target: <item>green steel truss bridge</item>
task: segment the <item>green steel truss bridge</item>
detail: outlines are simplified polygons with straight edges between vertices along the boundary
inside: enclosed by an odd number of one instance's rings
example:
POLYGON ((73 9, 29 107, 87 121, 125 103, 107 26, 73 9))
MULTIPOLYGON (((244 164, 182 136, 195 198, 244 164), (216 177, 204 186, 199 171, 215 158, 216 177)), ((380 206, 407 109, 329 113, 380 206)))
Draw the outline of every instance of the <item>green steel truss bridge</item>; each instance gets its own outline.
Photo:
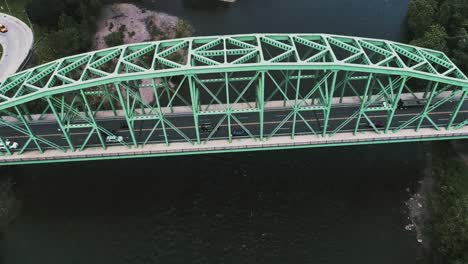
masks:
POLYGON ((0 164, 18 164, 207 153, 383 143, 468 138, 468 78, 441 52, 383 40, 322 34, 252 34, 186 38, 126 45, 63 58, 10 76, 0 86, 0 164))

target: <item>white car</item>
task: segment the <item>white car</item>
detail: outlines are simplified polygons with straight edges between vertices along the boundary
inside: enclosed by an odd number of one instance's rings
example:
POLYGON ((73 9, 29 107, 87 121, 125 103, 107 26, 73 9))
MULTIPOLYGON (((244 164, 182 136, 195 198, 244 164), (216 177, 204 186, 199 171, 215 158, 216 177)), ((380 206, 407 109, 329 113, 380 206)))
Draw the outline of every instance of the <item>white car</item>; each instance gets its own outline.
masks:
POLYGON ((123 137, 121 136, 110 135, 106 137, 106 142, 110 143, 121 142, 123 141, 123 137))
MULTIPOLYGON (((17 149, 19 146, 20 145, 16 142, 11 143, 8 139, 4 141, 6 146, 10 149, 17 149)), ((0 150, 4 150, 5 148, 5 147, 1 142, 0 144, 0 150)))

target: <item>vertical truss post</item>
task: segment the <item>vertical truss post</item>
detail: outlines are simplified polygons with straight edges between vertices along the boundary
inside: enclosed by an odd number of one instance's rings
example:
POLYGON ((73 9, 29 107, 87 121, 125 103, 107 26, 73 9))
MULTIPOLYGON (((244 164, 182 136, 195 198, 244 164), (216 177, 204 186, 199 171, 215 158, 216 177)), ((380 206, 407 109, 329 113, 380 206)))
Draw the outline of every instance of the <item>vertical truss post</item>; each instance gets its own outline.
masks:
POLYGON ((430 82, 426 85, 425 93, 424 91, 423 98, 426 99, 429 91, 432 84, 432 81, 430 82))
POLYGON ((190 92, 192 104, 192 109, 194 121, 195 129, 197 140, 197 144, 201 143, 200 137, 199 124, 199 107, 198 92, 196 89, 195 84, 193 78, 193 76, 189 76, 187 77, 188 79, 190 92))
POLYGON ((300 69, 298 72, 296 88, 296 93, 295 97, 294 110, 293 122, 291 138, 294 139, 295 135, 296 122, 297 118, 297 114, 299 110, 299 106, 298 99, 299 95, 301 78, 302 72, 300 69))
MULTIPOLYGON (((399 87, 397 95, 395 96, 394 97, 392 104, 392 109, 389 115, 386 126, 384 132, 384 134, 388 134, 388 130, 390 129, 391 124, 393 120, 394 115, 398 106, 398 103, 400 99, 401 94, 404 88, 406 83, 407 77, 404 77, 401 81, 400 87, 399 87)), ((393 87, 390 89, 393 90, 393 87)))
POLYGON ((265 87, 265 71, 262 71, 261 74, 257 88, 257 92, 259 113, 260 133, 260 141, 264 141, 264 112, 265 100, 264 95, 265 87))
POLYGON ((33 121, 33 119, 29 111, 25 105, 21 105, 21 107, 29 121, 33 121))
POLYGON ((167 81, 166 77, 162 78, 161 80, 163 83, 163 85, 165 89, 166 95, 167 93, 167 98, 168 100, 171 113, 173 113, 173 108, 170 92, 170 86, 168 82, 167 81))
POLYGON ((367 106, 367 104, 369 96, 368 97, 369 89, 370 88, 373 78, 373 73, 369 74, 368 79, 366 85, 365 91, 361 101, 361 104, 358 117, 357 118, 357 122, 353 133, 355 136, 359 128, 362 115, 364 113, 367 106))
POLYGON ((81 91, 80 89, 80 93, 83 99, 83 103, 87 113, 88 113, 90 119, 91 119, 94 129, 95 129, 99 139, 103 148, 104 149, 108 148, 107 147, 103 138, 101 132, 97 123, 94 117, 93 111, 92 111, 85 94, 82 89, 81 91))
POLYGON ((54 115, 65 138, 69 146, 73 153, 75 150, 75 149, 71 141, 69 133, 66 130, 64 126, 61 118, 57 112, 50 99, 50 97, 47 97, 47 101, 54 115))
POLYGON ((284 94, 285 92, 286 97, 284 97, 283 102, 283 107, 285 107, 287 102, 288 97, 287 94, 288 96, 288 91, 290 79, 290 71, 288 70, 286 71, 285 82, 285 89, 284 94))
POLYGON ((426 106, 425 104, 424 109, 420 119, 416 128, 416 132, 418 132, 419 131, 422 124, 424 120, 427 116, 427 112, 432 101, 434 96, 435 96, 435 92, 436 92, 439 85, 438 81, 433 87, 428 100, 427 101, 426 106))
MULTIPOLYGON (((328 88, 327 86, 326 92, 328 97, 327 98, 327 103, 326 110, 323 127, 323 132, 322 136, 324 137, 326 136, 329 120, 330 113, 333 100, 333 96, 336 84, 336 82, 338 71, 334 70, 336 71, 333 71, 333 78, 330 91, 328 93, 328 88)), ((328 82, 328 80, 326 80, 325 83, 326 85, 328 82)))
POLYGON ((343 81, 341 95, 340 93, 340 98, 339 102, 342 103, 344 95, 345 90, 348 83, 349 77, 349 71, 347 71, 345 77, 343 81))
POLYGON ((229 89, 229 78, 227 73, 224 74, 225 81, 226 103, 227 105, 226 110, 228 125, 228 138, 230 144, 232 142, 231 125, 231 115, 232 113, 230 104, 229 89))
POLYGON ((106 84, 104 87, 104 92, 109 101, 111 107, 113 112, 114 116, 117 116, 118 115, 115 107, 113 102, 111 93, 110 93, 108 88, 106 84))
MULTIPOLYGON (((121 90, 120 84, 118 83, 114 83, 114 86, 118 94, 119 99, 121 104, 125 119, 126 119, 127 124, 133 143, 134 146, 137 147, 137 142, 134 134, 133 127, 133 121, 132 121, 128 112, 128 107, 124 100, 120 88, 121 90)), ((127 92, 127 102, 129 98, 129 95, 127 92)))
POLYGON ((160 122, 161 122, 161 126, 163 133, 165 141, 166 146, 169 146, 168 136, 167 136, 165 120, 164 119, 164 115, 162 111, 160 102, 159 98, 160 98, 154 78, 152 81, 152 85, 154 93, 155 93, 155 99, 157 104, 160 122))
POLYGON ((468 93, 468 89, 465 88, 458 104, 455 110, 452 114, 451 120, 449 122, 446 129, 449 130, 452 128, 452 125, 456 118, 461 108, 464 103, 468 93))
MULTIPOLYGON (((18 115, 18 116, 22 122, 28 132, 30 137, 29 141, 32 140, 33 140, 36 145, 37 146, 39 151, 42 154, 44 152, 42 148, 38 142, 34 134, 30 128, 29 124, 27 122, 24 118, 22 114, 16 105, 15 107, 14 107, 18 115)), ((23 152, 25 149, 26 145, 25 145, 22 150, 23 152)))

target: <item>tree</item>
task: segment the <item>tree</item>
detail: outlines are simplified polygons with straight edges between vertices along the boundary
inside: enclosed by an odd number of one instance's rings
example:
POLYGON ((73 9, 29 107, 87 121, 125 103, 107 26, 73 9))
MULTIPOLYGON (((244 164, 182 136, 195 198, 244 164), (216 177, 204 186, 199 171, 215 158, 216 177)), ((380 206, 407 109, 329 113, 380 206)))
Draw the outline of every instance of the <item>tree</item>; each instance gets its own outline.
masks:
POLYGON ((193 32, 193 27, 186 21, 182 19, 178 19, 176 27, 175 31, 176 31, 175 37, 178 38, 182 38, 191 36, 193 32))
POLYGON ((434 22, 434 15, 435 17, 437 3, 433 0, 412 0, 409 7, 408 14, 408 24, 410 31, 412 35, 417 37, 421 37, 424 33, 434 22))
POLYGON ((36 24, 50 28, 56 28, 58 20, 65 8, 65 3, 61 0, 30 0, 26 6, 26 11, 31 20, 36 24))
POLYGON ((441 51, 447 51, 447 40, 446 40, 448 36, 444 27, 440 25, 436 24, 431 26, 430 27, 428 31, 425 31, 423 36, 412 41, 411 42, 412 45, 433 49, 441 51))
POLYGON ((451 7, 449 3, 449 0, 446 0, 441 4, 437 13, 437 22, 441 25, 446 25, 449 23, 451 16, 451 7))
POLYGON ((431 198, 431 206, 433 213, 432 225, 432 230, 438 243, 436 245, 439 251, 443 256, 447 263, 467 263, 468 259, 468 177, 468 169, 463 162, 452 159, 436 161, 435 166, 435 172, 438 177, 436 184, 436 191, 431 198))
POLYGON ((111 47, 115 46, 122 45, 124 41, 124 36, 122 32, 118 31, 117 32, 113 32, 107 35, 104 39, 106 43, 107 46, 111 47))

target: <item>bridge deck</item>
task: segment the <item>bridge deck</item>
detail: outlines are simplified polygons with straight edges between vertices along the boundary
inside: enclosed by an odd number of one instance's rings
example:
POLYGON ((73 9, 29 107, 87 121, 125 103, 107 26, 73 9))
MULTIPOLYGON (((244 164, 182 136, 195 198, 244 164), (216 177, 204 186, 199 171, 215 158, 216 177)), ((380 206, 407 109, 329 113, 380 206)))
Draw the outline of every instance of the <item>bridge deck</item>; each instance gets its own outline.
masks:
POLYGON ((226 140, 214 140, 197 145, 193 145, 186 142, 171 143, 169 147, 163 144, 152 144, 148 145, 143 148, 130 148, 122 146, 110 146, 104 151, 100 148, 87 148, 82 151, 70 152, 64 152, 56 150, 49 150, 42 154, 37 151, 28 151, 21 155, 15 154, 8 156, 2 157, 2 163, 15 164, 74 161, 126 158, 134 158, 158 156, 184 155, 207 153, 237 152, 262 150, 285 149, 332 146, 361 145, 369 144, 394 143, 412 141, 444 140, 445 139, 462 139, 468 137, 468 126, 458 130, 447 130, 443 129, 439 131, 427 128, 422 128, 418 133, 413 129, 406 129, 399 131, 397 135, 393 133, 383 134, 377 134, 374 132, 362 132, 355 135, 352 133, 339 133, 331 137, 323 137, 319 136, 315 137, 308 135, 298 135, 292 140, 290 136, 283 136, 273 137, 268 140, 261 141, 248 138, 234 139, 231 144, 226 140))

